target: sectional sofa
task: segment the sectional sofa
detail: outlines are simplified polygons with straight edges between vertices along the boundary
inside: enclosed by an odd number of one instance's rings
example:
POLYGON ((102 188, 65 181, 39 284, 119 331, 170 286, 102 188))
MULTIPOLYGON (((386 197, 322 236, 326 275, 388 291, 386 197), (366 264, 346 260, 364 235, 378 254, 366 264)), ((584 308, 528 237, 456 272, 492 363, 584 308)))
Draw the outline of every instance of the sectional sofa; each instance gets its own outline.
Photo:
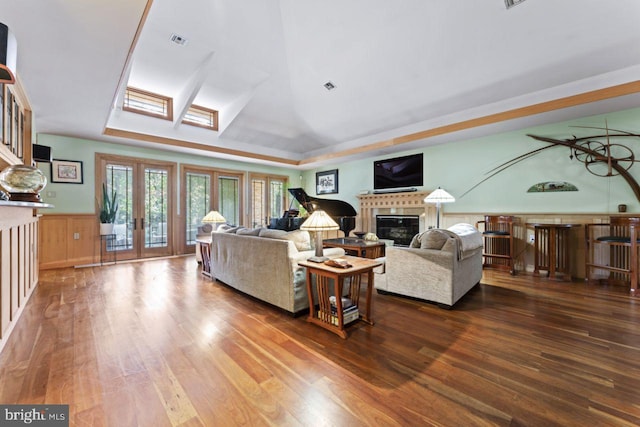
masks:
MULTIPOLYGON (((287 232, 281 230, 261 229, 229 228, 212 232, 211 253, 211 272, 213 277, 219 281, 244 293, 294 314, 298 314, 308 309, 308 302, 306 282, 306 269, 298 266, 298 262, 312 257, 315 253, 308 231, 298 230, 287 232)), ((344 255, 344 250, 340 248, 325 248, 324 253, 327 257, 336 258, 344 255)))

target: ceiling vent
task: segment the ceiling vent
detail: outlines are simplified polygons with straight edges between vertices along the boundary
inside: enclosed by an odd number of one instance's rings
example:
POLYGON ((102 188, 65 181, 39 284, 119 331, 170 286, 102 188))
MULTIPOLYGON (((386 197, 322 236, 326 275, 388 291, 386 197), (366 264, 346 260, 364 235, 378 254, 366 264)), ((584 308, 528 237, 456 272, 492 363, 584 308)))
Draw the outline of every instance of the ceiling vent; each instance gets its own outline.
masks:
POLYGON ((170 40, 174 43, 180 45, 186 45, 188 42, 188 40, 184 37, 174 33, 174 34, 171 35, 170 40))
POLYGON ((524 2, 526 0, 505 0, 505 5, 507 9, 508 9, 519 4, 524 2))
POLYGON ((330 91, 336 88, 335 84, 334 84, 330 81, 329 81, 324 84, 324 86, 325 88, 330 91))

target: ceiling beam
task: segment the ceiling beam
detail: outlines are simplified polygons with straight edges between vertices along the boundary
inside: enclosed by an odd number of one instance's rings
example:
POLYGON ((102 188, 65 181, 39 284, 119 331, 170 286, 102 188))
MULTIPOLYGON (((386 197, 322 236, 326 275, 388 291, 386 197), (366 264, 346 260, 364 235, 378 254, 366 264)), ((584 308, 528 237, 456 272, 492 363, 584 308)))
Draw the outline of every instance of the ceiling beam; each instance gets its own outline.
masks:
POLYGON ((353 148, 332 153, 315 156, 300 160, 296 160, 215 146, 156 136, 111 128, 105 128, 104 133, 106 135, 198 150, 278 163, 290 166, 304 166, 319 162, 323 162, 391 147, 397 147, 407 143, 482 126, 581 105, 632 94, 640 93, 640 80, 638 80, 539 103, 453 123, 353 148))

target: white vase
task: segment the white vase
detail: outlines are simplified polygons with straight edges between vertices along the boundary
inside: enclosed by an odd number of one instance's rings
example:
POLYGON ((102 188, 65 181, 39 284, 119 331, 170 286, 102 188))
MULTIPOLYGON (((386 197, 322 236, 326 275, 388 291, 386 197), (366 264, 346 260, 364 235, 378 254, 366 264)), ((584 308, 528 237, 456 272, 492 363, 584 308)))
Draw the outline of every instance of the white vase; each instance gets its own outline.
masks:
POLYGON ((100 235, 108 235, 113 234, 114 228, 114 224, 112 223, 101 223, 100 226, 100 235))

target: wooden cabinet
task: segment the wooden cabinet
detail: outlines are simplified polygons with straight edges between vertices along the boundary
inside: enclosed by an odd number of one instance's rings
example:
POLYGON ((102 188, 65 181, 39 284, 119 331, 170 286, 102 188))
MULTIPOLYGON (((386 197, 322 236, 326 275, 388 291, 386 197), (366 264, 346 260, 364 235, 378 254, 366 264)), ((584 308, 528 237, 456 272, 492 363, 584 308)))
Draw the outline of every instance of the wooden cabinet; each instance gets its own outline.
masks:
MULTIPOLYGON (((39 223, 35 208, 45 208, 51 206, 39 203, 0 201, 0 351, 1 351, 38 282, 38 262, 39 248, 38 241, 39 223)), ((18 79, 14 85, 0 84, 0 171, 8 166, 21 164, 32 165, 32 115, 26 95, 18 79)))
POLYGON ((0 84, 0 170, 9 165, 22 164, 31 165, 32 161, 32 115, 26 95, 18 80, 16 84, 10 85, 4 84, 0 84))
POLYGON ((20 206, 16 206, 16 202, 0 202, 0 352, 4 346, 11 331, 38 282, 38 218, 34 213, 34 203, 25 203, 20 206))

